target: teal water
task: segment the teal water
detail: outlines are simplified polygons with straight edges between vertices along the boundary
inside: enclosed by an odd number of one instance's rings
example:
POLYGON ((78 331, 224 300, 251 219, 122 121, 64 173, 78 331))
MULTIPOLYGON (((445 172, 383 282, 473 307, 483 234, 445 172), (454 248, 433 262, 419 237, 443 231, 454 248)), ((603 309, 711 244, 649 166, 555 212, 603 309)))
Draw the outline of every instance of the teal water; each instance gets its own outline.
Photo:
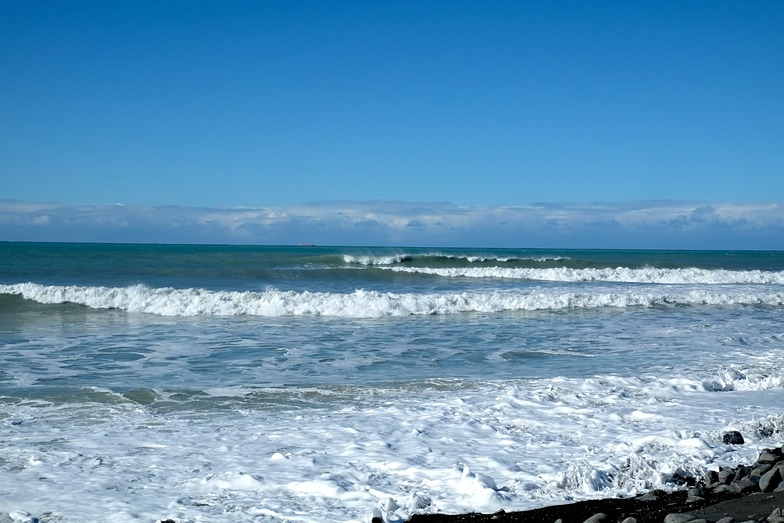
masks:
POLYGON ((219 246, 0 243, 0 436, 10 443, 0 454, 0 486, 32 481, 39 493, 9 486, 4 496, 29 512, 54 511, 67 522, 98 517, 91 508, 69 509, 68 485, 82 481, 81 495, 99 505, 108 498, 118 512, 117 521, 148 521, 169 509, 172 518, 199 521, 287 521, 295 515, 271 507, 297 507, 307 521, 360 521, 379 488, 398 501, 398 518, 419 510, 471 510, 480 500, 462 488, 449 488, 455 461, 494 468, 508 489, 490 495, 497 507, 524 507, 538 499, 625 492, 663 482, 673 456, 680 456, 697 469, 716 461, 737 459, 731 450, 712 446, 722 427, 741 426, 762 446, 780 435, 784 347, 784 252, 633 251, 219 246), (616 464, 630 458, 625 445, 640 438, 659 438, 656 448, 639 447, 653 457, 604 481, 588 455, 616 464), (298 472, 269 467, 268 458, 278 454, 298 462, 298 472), (564 458, 562 465, 543 463, 538 456, 556 447, 564 458), (713 451, 681 456, 695 436, 713 451), (157 475, 161 460, 181 460, 183 467, 157 475), (100 435, 100 450, 84 437, 86 428, 100 435), (144 491, 138 481, 161 485, 158 495, 144 491), (546 474, 526 475, 520 459, 546 474), (134 470, 121 466, 127 453, 134 456, 134 470), (364 440, 369 434, 386 434, 379 443, 364 440), (137 518, 130 505, 148 507, 137 518), (166 430, 166 442, 158 442, 157 430, 166 430), (137 441, 157 441, 140 451, 137 441))

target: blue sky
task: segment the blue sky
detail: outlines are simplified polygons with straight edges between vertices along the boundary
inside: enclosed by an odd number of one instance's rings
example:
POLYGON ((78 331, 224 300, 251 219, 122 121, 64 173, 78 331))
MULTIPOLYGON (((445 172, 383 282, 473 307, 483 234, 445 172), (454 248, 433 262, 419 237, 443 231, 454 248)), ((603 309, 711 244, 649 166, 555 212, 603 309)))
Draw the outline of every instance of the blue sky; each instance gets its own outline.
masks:
POLYGON ((428 2, 356 1, 153 2, 7 1, 0 3, 0 185, 0 239, 38 239, 51 236, 73 239, 176 241, 176 220, 210 209, 225 216, 242 208, 291 216, 356 216, 358 223, 376 222, 385 226, 361 235, 338 228, 308 230, 304 217, 295 230, 254 221, 255 236, 212 230, 194 217, 193 241, 261 242, 279 238, 332 244, 353 238, 373 244, 408 243, 474 244, 487 240, 501 209, 517 209, 504 219, 537 222, 528 211, 535 208, 559 209, 558 231, 533 230, 518 241, 604 244, 612 234, 618 247, 639 242, 641 231, 618 219, 633 208, 668 224, 674 207, 686 218, 712 208, 721 228, 692 237, 683 232, 648 233, 648 246, 699 241, 699 247, 742 247, 756 238, 755 248, 781 248, 784 167, 784 2, 683 1, 679 2, 566 1, 428 2), (452 227, 450 235, 422 218, 424 209, 432 215, 471 214, 474 228, 452 227), (389 208, 413 224, 418 234, 394 235, 389 208), (58 211, 45 220, 29 205, 43 202, 58 211), (99 215, 116 228, 85 227, 99 215))

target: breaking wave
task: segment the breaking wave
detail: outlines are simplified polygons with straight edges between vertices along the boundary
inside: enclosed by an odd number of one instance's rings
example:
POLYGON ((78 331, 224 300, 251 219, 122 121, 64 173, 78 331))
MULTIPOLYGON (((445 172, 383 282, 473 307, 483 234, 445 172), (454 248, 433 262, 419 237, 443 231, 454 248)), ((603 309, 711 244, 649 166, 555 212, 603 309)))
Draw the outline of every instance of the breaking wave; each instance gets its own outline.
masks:
POLYGON ((627 268, 623 267, 600 269, 591 268, 577 269, 564 267, 539 269, 535 268, 472 267, 454 268, 415 267, 394 267, 381 267, 382 269, 400 272, 424 274, 446 277, 483 278, 497 278, 568 282, 596 282, 679 284, 784 284, 784 272, 752 270, 753 271, 712 270, 696 268, 667 269, 663 268, 627 268))
POLYGON ((759 293, 744 289, 705 290, 701 289, 631 289, 609 292, 598 290, 587 292, 566 292, 562 290, 494 291, 414 294, 359 290, 349 293, 283 291, 274 289, 259 291, 212 291, 201 289, 152 288, 142 285, 121 287, 58 286, 25 283, 13 285, 0 285, 0 294, 18 295, 41 304, 78 304, 97 309, 116 309, 167 316, 313 316, 368 318, 465 313, 491 313, 513 311, 555 311, 577 309, 644 307, 667 305, 754 305, 784 306, 784 291, 759 293))
POLYGON ((569 258, 561 256, 535 256, 525 257, 515 256, 479 255, 457 255, 438 253, 426 254, 396 254, 383 256, 373 255, 344 255, 343 259, 345 263, 349 264, 369 266, 390 266, 407 262, 411 262, 415 260, 425 262, 429 260, 434 261, 456 260, 471 263, 484 263, 488 262, 509 263, 519 261, 526 261, 539 262, 568 260, 569 258))

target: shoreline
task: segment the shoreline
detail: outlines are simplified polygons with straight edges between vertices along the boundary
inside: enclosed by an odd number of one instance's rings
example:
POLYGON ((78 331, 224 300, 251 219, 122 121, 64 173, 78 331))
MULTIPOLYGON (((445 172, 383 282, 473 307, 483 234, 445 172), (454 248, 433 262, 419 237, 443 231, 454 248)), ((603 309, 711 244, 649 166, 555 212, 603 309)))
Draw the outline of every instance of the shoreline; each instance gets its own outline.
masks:
MULTIPOLYGON (((685 490, 659 496, 627 498, 616 498, 582 501, 568 504, 551 506, 517 512, 499 512, 492 514, 475 513, 456 515, 430 514, 413 516, 408 523, 555 523, 559 521, 563 523, 698 523, 739 523, 748 521, 774 523, 784 522, 779 516, 784 508, 784 492, 741 494, 715 496, 699 501, 690 501, 685 490)), ((377 523, 383 520, 373 520, 377 523)))
MULTIPOLYGON (((776 448, 763 449, 754 464, 709 471, 702 479, 688 478, 684 484, 689 488, 672 492, 655 490, 634 498, 613 498, 581 501, 521 511, 509 512, 501 511, 491 514, 474 513, 450 515, 444 514, 415 514, 406 523, 653 523, 738 523, 747 522, 784 523, 784 446, 776 448)), ((385 523, 382 518, 373 518, 372 523, 385 523)))

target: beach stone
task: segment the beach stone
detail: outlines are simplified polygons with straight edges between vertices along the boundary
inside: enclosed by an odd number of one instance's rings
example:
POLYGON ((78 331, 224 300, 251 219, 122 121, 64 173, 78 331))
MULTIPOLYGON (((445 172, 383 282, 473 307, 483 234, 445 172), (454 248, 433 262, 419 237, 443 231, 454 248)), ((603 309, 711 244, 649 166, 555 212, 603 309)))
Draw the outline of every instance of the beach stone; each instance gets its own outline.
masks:
POLYGON ((735 480, 739 480, 749 475, 752 469, 751 467, 747 466, 740 466, 735 469, 735 480))
POLYGON ((768 516, 767 521, 769 523, 784 523, 784 515, 781 508, 777 508, 768 516))
POLYGON ((608 516, 606 514, 602 513, 597 513, 592 516, 584 521, 584 523, 598 523, 607 520, 608 516))
POLYGON ((688 489, 687 494, 687 503, 691 503, 704 500, 704 489, 699 487, 688 489))
POLYGON ((759 487, 762 492, 768 493, 774 491, 778 486, 782 480, 781 468, 775 467, 770 470, 761 477, 759 481, 759 487))
POLYGON ((706 485, 710 485, 714 484, 718 482, 718 472, 713 470, 708 470, 705 474, 703 480, 703 481, 706 485))
POLYGON ((765 464, 770 463, 774 463, 782 459, 778 455, 771 451, 766 448, 759 456, 756 463, 765 464))
POLYGON ((642 495, 637 498, 641 501, 656 501, 661 497, 666 495, 666 491, 659 489, 654 489, 642 495))
POLYGON ((686 514, 676 513, 671 513, 666 516, 663 523, 688 523, 694 520, 690 515, 686 514))
POLYGON ((737 492, 743 494, 754 492, 758 490, 758 483, 750 477, 745 477, 740 480, 732 483, 730 487, 737 492))
POLYGON ((718 474, 718 481, 723 484, 728 485, 734 481, 736 474, 732 469, 722 469, 718 474))
POLYGON ((735 523, 735 519, 731 517, 727 516, 728 517, 720 518, 722 519, 716 521, 716 523, 735 523))
POLYGON ((745 441, 741 433, 737 431, 729 431, 724 434, 722 439, 723 443, 731 445, 741 445, 745 443, 745 441))
POLYGON ((637 522, 636 518, 632 517, 627 517, 620 523, 637 523, 637 522))
POLYGON ((773 468, 772 464, 763 464, 757 466, 750 472, 749 477, 753 480, 758 482, 760 478, 773 468))

